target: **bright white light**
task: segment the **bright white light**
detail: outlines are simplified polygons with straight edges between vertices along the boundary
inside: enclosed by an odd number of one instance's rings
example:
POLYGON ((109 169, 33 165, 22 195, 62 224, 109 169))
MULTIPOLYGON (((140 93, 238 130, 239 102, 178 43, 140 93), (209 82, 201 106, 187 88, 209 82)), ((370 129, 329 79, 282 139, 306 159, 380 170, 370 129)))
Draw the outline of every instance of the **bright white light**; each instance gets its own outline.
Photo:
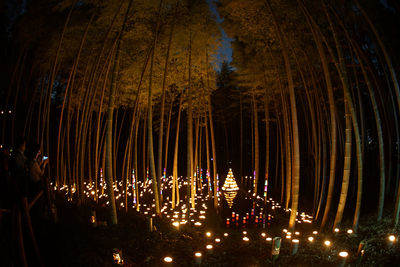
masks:
POLYGON ((273 240, 272 239, 271 237, 267 237, 266 240, 267 241, 269 242, 273 240))
POLYGON ((206 249, 210 250, 214 247, 210 244, 206 246, 206 249))
POLYGON ((332 243, 328 240, 327 239, 324 243, 325 246, 329 247, 331 244, 332 243))
POLYGON ((206 236, 209 237, 211 237, 211 232, 206 232, 206 236))
POLYGON ((348 257, 348 253, 349 252, 343 251, 339 253, 339 256, 343 258, 344 258, 348 257))
POLYGON ((397 238, 393 235, 391 235, 388 237, 389 241, 394 242, 396 239, 397 238))
POLYGON ((164 258, 164 262, 165 262, 169 263, 173 261, 172 257, 167 256, 167 257, 164 258))
POLYGON ((339 228, 335 228, 334 231, 336 233, 340 232, 339 231, 339 228))
POLYGON ((292 243, 299 243, 299 240, 298 239, 294 239, 293 238, 292 243))
POLYGON ((201 257, 202 255, 202 253, 200 252, 196 252, 195 255, 195 257, 201 257))
POLYGON ((309 242, 313 242, 314 240, 315 239, 311 236, 307 238, 309 239, 308 240, 309 242))
POLYGON ((348 234, 352 234, 353 232, 353 230, 352 229, 348 229, 347 232, 348 234))
POLYGON ((245 236, 244 238, 243 236, 243 241, 248 242, 249 240, 249 238, 245 236))

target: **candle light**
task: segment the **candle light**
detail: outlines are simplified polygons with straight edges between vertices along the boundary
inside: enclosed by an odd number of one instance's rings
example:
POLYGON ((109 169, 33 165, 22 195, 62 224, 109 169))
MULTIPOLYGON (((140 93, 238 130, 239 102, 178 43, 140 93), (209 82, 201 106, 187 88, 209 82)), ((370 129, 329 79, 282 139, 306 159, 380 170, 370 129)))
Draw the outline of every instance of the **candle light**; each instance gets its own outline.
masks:
POLYGON ((281 238, 279 237, 275 237, 273 240, 272 248, 271 252, 271 256, 273 261, 273 264, 278 257, 279 257, 281 242, 281 238))
POLYGON ((348 252, 344 251, 341 251, 339 254, 339 265, 340 267, 344 267, 346 265, 346 261, 348 257, 348 252))
POLYGON ((348 229, 347 232, 348 234, 352 234, 353 232, 353 230, 352 229, 348 229))
POLYGON ((390 242, 395 242, 396 241, 396 237, 394 235, 390 235, 388 238, 390 242))
POLYGON ((294 239, 292 240, 291 249, 291 255, 295 255, 297 253, 299 244, 299 240, 298 239, 294 239))
POLYGON ((116 249, 114 249, 113 254, 113 259, 116 264, 121 265, 124 263, 124 262, 121 255, 122 254, 120 250, 116 249))
POLYGON ((206 232, 206 236, 209 237, 211 237, 211 232, 206 232))
POLYGON ((200 252, 196 252, 195 255, 195 263, 198 265, 200 265, 202 261, 202 253, 200 252))
POLYGON ((261 232, 261 236, 264 238, 266 235, 267 234, 263 232, 262 234, 261 232))
POLYGON ((163 262, 169 263, 173 262, 173 261, 172 257, 166 256, 166 258, 165 256, 163 260, 165 261, 163 262))

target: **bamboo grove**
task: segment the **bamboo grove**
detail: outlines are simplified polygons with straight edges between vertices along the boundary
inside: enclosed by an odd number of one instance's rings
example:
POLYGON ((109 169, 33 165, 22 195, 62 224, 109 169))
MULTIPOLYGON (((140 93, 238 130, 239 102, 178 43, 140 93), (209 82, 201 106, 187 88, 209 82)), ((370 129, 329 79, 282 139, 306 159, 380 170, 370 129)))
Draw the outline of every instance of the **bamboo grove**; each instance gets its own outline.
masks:
MULTIPOLYGON (((179 205, 182 192, 178 190, 177 176, 187 177, 190 188, 185 194, 190 205, 194 209, 197 182, 196 169, 204 169, 211 175, 214 208, 218 208, 216 176, 227 172, 228 161, 239 168, 240 176, 254 175, 254 196, 263 194, 261 187, 268 183, 268 195, 277 198, 290 213, 289 228, 293 232, 299 205, 309 208, 321 229, 335 228, 351 219, 353 230, 357 230, 362 209, 366 204, 375 206, 376 221, 382 221, 385 207, 390 207, 394 225, 398 225, 400 208, 400 130, 399 126, 400 92, 396 71, 396 63, 391 56, 393 43, 388 42, 369 14, 372 4, 353 1, 257 0, 222 0, 217 3, 219 15, 224 20, 220 26, 210 8, 211 1, 191 0, 158 0, 60 1, 56 3, 43 0, 40 5, 28 9, 15 24, 13 40, 16 44, 7 57, 11 71, 7 76, 7 85, 1 105, 13 116, 2 116, 2 144, 12 143, 15 135, 21 133, 40 143, 42 151, 52 159, 49 174, 56 188, 66 185, 77 192, 72 198, 79 204, 84 201, 84 183, 94 183, 96 201, 100 178, 104 174, 108 189, 112 189, 113 182, 122 181, 125 187, 124 210, 128 209, 127 183, 134 173, 141 181, 152 180, 156 211, 159 215, 163 200, 160 178, 164 175, 173 175, 172 206, 179 205), (233 57, 232 68, 225 63, 216 71, 221 26, 232 39, 233 57)), ((111 223, 118 224, 113 190, 108 190, 111 223)))

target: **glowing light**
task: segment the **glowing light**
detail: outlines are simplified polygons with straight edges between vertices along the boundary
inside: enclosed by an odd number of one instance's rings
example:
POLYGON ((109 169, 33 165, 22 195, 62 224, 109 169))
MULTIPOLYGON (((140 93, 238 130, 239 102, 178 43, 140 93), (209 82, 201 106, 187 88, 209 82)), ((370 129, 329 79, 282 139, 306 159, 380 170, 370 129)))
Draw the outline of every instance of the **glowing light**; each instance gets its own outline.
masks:
POLYGON ((115 250, 113 253, 113 259, 116 264, 121 265, 124 263, 124 262, 119 252, 119 250, 115 250))
POLYGON ((340 232, 339 231, 339 228, 335 228, 334 231, 336 233, 340 232))
POLYGON ((396 237, 394 235, 390 235, 388 238, 390 242, 392 242, 396 241, 396 237))
POLYGON ((224 233, 224 236, 227 237, 228 235, 228 233, 224 233))
POLYGON ((314 240, 314 237, 310 236, 309 238, 308 236, 308 241, 311 242, 315 241, 314 240))
POLYGON ((173 226, 178 227, 179 227, 180 223, 177 221, 176 221, 172 223, 173 226))
POLYGON ((217 243, 219 243, 221 241, 220 238, 216 238, 215 241, 217 243))
POLYGON ((266 241, 271 242, 272 240, 272 238, 271 237, 268 237, 267 236, 266 241))
POLYGON ((262 234, 261 232, 261 236, 264 237, 266 236, 266 233, 263 232, 262 234))
POLYGON ((206 245, 206 249, 210 250, 214 248, 213 247, 210 243, 209 245, 206 245))
POLYGON ((312 233, 315 235, 319 234, 318 233, 318 231, 313 231, 312 233))
POLYGON ((299 243, 299 240, 298 239, 294 239, 293 238, 292 243, 299 243))
POLYGON ((348 253, 349 252, 343 251, 339 253, 339 256, 343 258, 344 258, 348 257, 348 253))
POLYGON ((249 238, 245 236, 244 238, 243 236, 243 241, 248 242, 249 240, 249 238))
POLYGON ((171 263, 173 261, 172 257, 166 256, 168 257, 164 257, 164 262, 171 263))
POLYGON ((200 252, 196 252, 195 255, 195 257, 202 257, 202 253, 200 252))
POLYGON ((324 245, 328 247, 331 246, 331 242, 329 240, 325 240, 327 241, 324 241, 324 245))
POLYGON ((211 232, 206 232, 206 236, 209 237, 211 237, 211 232))
POLYGON ((353 232, 353 230, 352 229, 348 229, 347 232, 348 234, 352 234, 353 232))

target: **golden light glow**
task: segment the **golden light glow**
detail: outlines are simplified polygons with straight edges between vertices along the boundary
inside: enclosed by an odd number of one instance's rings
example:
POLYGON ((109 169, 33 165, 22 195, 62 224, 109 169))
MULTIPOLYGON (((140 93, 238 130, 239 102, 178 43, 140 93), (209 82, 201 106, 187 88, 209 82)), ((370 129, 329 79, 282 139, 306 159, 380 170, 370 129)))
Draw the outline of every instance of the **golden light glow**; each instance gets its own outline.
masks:
POLYGON ((396 237, 393 235, 391 235, 388 237, 389 241, 393 242, 396 241, 396 237))
POLYGON ((314 237, 310 236, 309 238, 308 236, 308 241, 311 242, 315 241, 314 240, 314 237))
POLYGON ((213 249, 213 245, 210 244, 206 246, 206 249, 210 250, 213 249))
POLYGON ((348 257, 348 253, 349 252, 343 251, 339 253, 339 256, 343 258, 344 258, 348 257))
POLYGON ((202 253, 200 252, 196 252, 195 255, 195 257, 202 257, 202 253))
POLYGON ((173 261, 172 257, 166 256, 168 257, 164 257, 164 262, 171 263, 173 261))
POLYGON ((324 245, 328 247, 332 244, 331 243, 329 240, 325 240, 327 241, 324 241, 324 245))

